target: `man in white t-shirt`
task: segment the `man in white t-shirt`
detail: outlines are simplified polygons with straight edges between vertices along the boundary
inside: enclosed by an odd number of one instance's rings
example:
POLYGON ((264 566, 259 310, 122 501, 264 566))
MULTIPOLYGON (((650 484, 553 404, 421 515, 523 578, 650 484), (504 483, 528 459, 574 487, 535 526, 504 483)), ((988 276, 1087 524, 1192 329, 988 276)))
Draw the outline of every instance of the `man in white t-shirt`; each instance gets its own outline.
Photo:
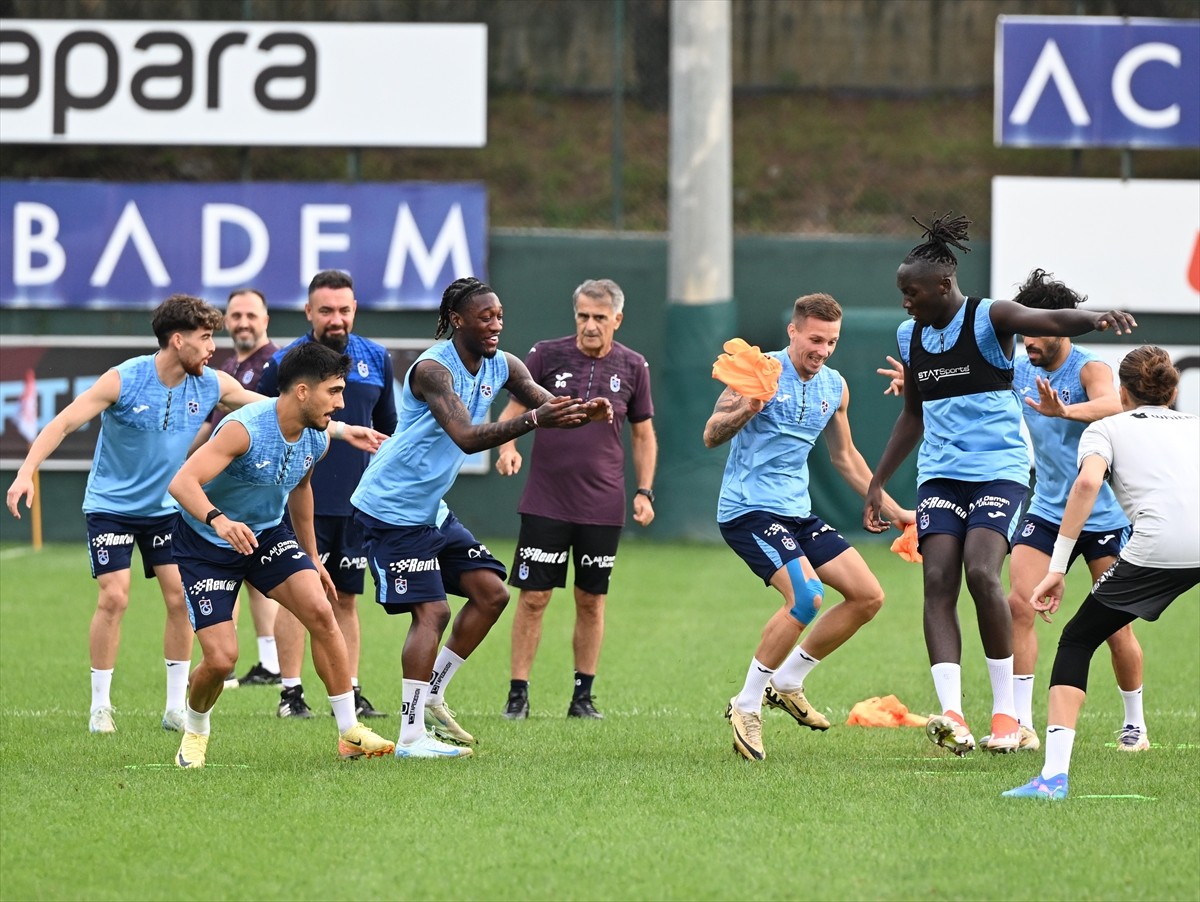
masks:
POLYGON ((1200 527, 1194 505, 1200 494, 1200 474, 1195 463, 1200 452, 1200 418, 1169 409, 1177 394, 1179 375, 1165 350, 1145 345, 1127 354, 1118 371, 1123 413, 1093 423, 1083 432, 1078 449, 1079 474, 1072 486, 1047 576, 1040 582, 1029 601, 1036 611, 1054 613, 1062 601, 1065 571, 1076 540, 1106 476, 1134 529, 1114 566, 1098 580, 1076 614, 1063 631, 1052 670, 1045 761, 1041 773, 1028 783, 1002 794, 1011 797, 1059 800, 1067 797, 1069 766, 1079 712, 1086 698, 1088 670, 1093 653, 1111 634, 1138 618, 1154 622, 1178 596, 1200 584, 1200 527))

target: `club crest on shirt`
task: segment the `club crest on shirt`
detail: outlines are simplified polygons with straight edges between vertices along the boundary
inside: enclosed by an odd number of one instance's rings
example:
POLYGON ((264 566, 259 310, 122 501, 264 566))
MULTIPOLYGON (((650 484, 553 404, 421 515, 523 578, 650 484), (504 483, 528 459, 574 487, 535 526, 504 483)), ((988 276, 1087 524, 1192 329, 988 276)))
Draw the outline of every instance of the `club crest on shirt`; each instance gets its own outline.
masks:
POLYGON ((254 374, 253 370, 247 370, 242 376, 242 381, 244 385, 248 386, 253 379, 254 374))
POLYGON ((620 392, 621 382, 619 375, 615 374, 610 377, 610 390, 614 393, 620 392))
POLYGON ((1069 405, 1071 402, 1071 393, 1069 388, 1064 388, 1060 390, 1060 396, 1062 401, 1064 405, 1069 405))
POLYGON ((493 394, 493 387, 489 384, 484 384, 480 386, 480 393, 482 397, 487 398, 491 398, 493 394))
POLYGON ((194 399, 187 402, 187 409, 190 415, 196 415, 200 413, 200 403, 194 399))
POLYGON ((312 454, 306 456, 303 462, 303 467, 304 471, 308 471, 312 467, 314 460, 312 454))
POLYGON ((367 362, 363 360, 358 360, 356 367, 359 377, 366 379, 369 376, 370 372, 367 362))

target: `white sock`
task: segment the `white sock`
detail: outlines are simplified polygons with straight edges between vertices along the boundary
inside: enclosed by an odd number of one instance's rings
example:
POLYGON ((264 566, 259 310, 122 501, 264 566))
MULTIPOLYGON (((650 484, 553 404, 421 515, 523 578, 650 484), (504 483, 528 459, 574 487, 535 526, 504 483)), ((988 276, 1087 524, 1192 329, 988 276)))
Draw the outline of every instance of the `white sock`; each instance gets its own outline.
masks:
POLYGON ((1143 686, 1131 691, 1120 690, 1124 705, 1125 713, 1124 724, 1132 725, 1145 730, 1145 724, 1143 706, 1143 686))
POLYGON ((801 689, 808 675, 821 661, 806 653, 801 646, 797 645, 792 651, 782 665, 777 669, 772 681, 776 689, 784 692, 801 689))
POLYGON ((185 705, 188 682, 190 661, 165 659, 166 675, 166 711, 178 711, 183 709, 185 705))
POLYGON ((283 677, 281 680, 281 686, 285 689, 300 686, 302 681, 300 677, 283 677))
POLYGON ((354 703, 354 694, 352 690, 335 696, 330 695, 329 699, 337 724, 339 734, 344 733, 358 722, 356 715, 354 703))
POLYGON ((1033 674, 1025 674, 1019 675, 1013 674, 1013 695, 1019 723, 1034 730, 1034 724, 1032 712, 1032 702, 1035 678, 1033 674))
POLYGON ((211 711, 202 712, 197 712, 187 705, 185 711, 185 731, 199 735, 208 736, 210 732, 210 717, 211 711))
POLYGON ((444 646, 437 656, 429 685, 429 696, 427 704, 438 705, 443 704, 446 689, 457 669, 463 664, 465 660, 444 646))
POLYGON ((1016 719, 1016 710, 1014 701, 1013 678, 1013 655, 1001 659, 985 658, 989 674, 992 689, 993 699, 992 715, 1002 714, 1010 716, 1016 719))
POLYGON ((421 738, 425 734, 424 710, 429 692, 429 683, 421 681, 403 679, 402 687, 401 727, 399 737, 400 745, 410 745, 421 738))
POLYGON ((755 658, 751 662, 744 685, 735 702, 735 706, 741 711, 753 713, 761 713, 762 699, 765 688, 775 671, 766 667, 755 658))
POLYGON ((1052 724, 1047 729, 1046 738, 1046 758, 1041 774, 1045 780, 1055 776, 1068 773, 1076 730, 1052 724))
POLYGON ((260 663, 264 669, 276 674, 280 673, 280 668, 276 643, 273 635, 257 636, 257 643, 260 663))
POLYGON ((352 689, 360 688, 359 680, 357 676, 352 676, 351 681, 352 689))
POLYGON ((92 668, 91 673, 91 711, 101 707, 111 707, 111 686, 113 675, 113 669, 99 670, 92 668))
POLYGON ((935 688, 942 711, 952 711, 962 716, 961 667, 958 663, 945 662, 932 665, 931 672, 935 688))

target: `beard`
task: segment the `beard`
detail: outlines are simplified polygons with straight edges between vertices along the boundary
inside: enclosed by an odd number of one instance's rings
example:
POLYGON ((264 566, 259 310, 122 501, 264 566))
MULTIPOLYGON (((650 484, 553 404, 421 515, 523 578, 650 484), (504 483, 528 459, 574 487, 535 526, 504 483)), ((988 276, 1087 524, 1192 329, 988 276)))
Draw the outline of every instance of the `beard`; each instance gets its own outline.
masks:
POLYGON ((319 343, 339 353, 344 353, 348 345, 349 333, 345 333, 338 335, 331 335, 327 333, 316 339, 319 343))

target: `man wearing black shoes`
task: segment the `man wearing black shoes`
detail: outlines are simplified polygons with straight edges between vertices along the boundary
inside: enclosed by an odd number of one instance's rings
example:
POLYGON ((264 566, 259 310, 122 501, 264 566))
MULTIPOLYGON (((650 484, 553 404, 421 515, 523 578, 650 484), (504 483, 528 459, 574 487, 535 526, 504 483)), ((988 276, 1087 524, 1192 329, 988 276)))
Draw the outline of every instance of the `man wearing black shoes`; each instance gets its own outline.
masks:
MULTIPOLYGON (((318 273, 310 282, 305 312, 313 329, 277 354, 265 368, 259 392, 270 397, 276 394, 278 364, 288 350, 306 342, 317 342, 352 358, 344 393, 345 406, 335 414, 335 421, 368 426, 391 436, 397 425, 391 357, 385 347, 352 333, 357 306, 351 278, 345 272, 328 270, 318 273)), ((352 518, 350 499, 371 456, 345 447, 340 442, 314 470, 312 481, 315 510, 314 521, 318 550, 337 590, 334 612, 346 643, 352 675, 356 713, 359 718, 385 717, 363 694, 358 679, 361 642, 356 600, 363 590, 366 561, 361 535, 352 518)), ((304 699, 300 676, 304 650, 304 630, 296 617, 280 609, 275 630, 282 676, 282 691, 277 714, 281 717, 309 717, 313 715, 304 699)))
MULTIPOLYGON (((624 293, 612 279, 587 280, 573 292, 576 334, 535 344, 525 361, 534 380, 555 395, 566 394, 583 399, 607 398, 614 410, 611 422, 595 422, 577 430, 546 430, 535 433, 528 480, 519 505, 521 528, 509 583, 520 590, 512 631, 512 677, 504 717, 525 720, 529 711, 528 680, 540 638, 544 613, 555 587, 566 587, 567 561, 573 558, 576 619, 573 638, 575 665, 574 691, 566 716, 599 719, 592 692, 603 637, 605 603, 627 507, 623 426, 628 419, 637 490, 632 495, 633 520, 644 527, 654 519, 653 486, 657 453, 648 365, 644 357, 613 339, 623 317, 624 293)), ((523 461, 513 440, 500 447, 496 469, 507 477, 519 472, 523 461)), ((524 415, 527 408, 513 398, 501 415, 501 421, 524 415)))

